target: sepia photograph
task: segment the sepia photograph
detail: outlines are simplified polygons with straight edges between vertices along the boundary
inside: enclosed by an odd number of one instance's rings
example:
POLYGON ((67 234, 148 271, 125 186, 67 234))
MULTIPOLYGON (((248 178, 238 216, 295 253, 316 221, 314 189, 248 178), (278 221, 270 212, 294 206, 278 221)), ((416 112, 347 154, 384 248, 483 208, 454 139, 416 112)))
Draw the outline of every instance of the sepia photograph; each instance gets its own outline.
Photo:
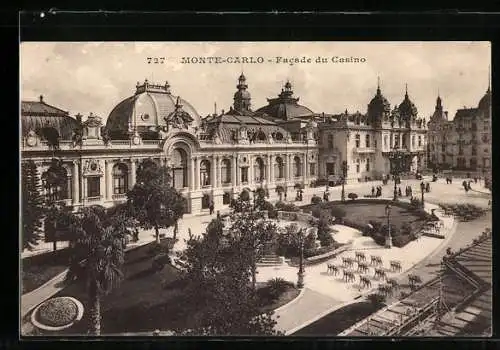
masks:
POLYGON ((391 337, 492 337, 492 132, 491 43, 486 41, 196 42, 20 42, 19 196, 20 333, 22 337, 121 336, 174 337, 178 336, 391 337))

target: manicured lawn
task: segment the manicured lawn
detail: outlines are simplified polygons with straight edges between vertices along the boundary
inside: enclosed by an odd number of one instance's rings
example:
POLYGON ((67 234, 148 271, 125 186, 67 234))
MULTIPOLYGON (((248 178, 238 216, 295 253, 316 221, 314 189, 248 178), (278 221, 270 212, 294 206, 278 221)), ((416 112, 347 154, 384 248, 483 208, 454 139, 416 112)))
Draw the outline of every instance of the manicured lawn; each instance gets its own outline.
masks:
MULTIPOLYGON (((366 201, 351 201, 349 200, 344 203, 336 202, 329 202, 329 207, 339 207, 344 209, 346 213, 345 220, 351 222, 362 225, 367 225, 372 220, 381 222, 386 225, 387 221, 387 216, 385 212, 386 203, 366 201)), ((391 204, 391 209, 390 222, 400 229, 404 223, 410 223, 414 227, 420 227, 424 222, 424 220, 406 208, 397 206, 397 204, 391 204)), ((312 206, 306 206, 303 211, 308 211, 312 210, 312 206)))
POLYGON ((61 249, 59 250, 45 253, 25 258, 21 260, 21 276, 22 284, 21 289, 23 294, 27 293, 34 290, 64 271, 68 267, 69 255, 69 249, 61 249))
MULTIPOLYGON (((152 244, 148 244, 139 248, 134 249, 126 253, 126 260, 124 268, 125 278, 119 287, 103 298, 101 305, 102 319, 102 334, 132 332, 150 332, 156 329, 167 330, 177 328, 188 328, 197 316, 196 301, 188 300, 183 294, 184 283, 180 278, 178 270, 168 264, 161 272, 154 273, 150 271, 152 257, 148 251, 152 244)), ((88 321, 87 295, 81 286, 75 284, 67 287, 54 296, 72 296, 81 301, 85 306, 84 317, 79 323, 69 329, 59 332, 58 335, 68 335, 73 334, 84 335, 87 329, 88 321)), ((284 293, 281 298, 269 307, 273 308, 285 304, 299 294, 294 288, 284 293)))
POLYGON ((294 336, 335 336, 383 307, 384 305, 375 306, 372 302, 360 302, 358 303, 350 304, 325 316, 319 320, 292 334, 294 336))

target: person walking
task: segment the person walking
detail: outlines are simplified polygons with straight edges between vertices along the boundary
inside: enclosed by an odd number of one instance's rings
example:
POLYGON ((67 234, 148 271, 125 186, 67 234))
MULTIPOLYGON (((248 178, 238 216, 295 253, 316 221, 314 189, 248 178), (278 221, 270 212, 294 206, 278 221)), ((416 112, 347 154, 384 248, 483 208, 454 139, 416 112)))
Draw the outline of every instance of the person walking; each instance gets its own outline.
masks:
POLYGON ((402 193, 401 188, 400 186, 398 189, 398 196, 401 197, 402 197, 402 193))
POLYGON ((212 215, 214 212, 214 204, 213 200, 211 200, 209 206, 210 215, 212 215))
POLYGON ((469 189, 468 186, 467 182, 464 180, 462 184, 466 193, 467 193, 469 189))
POLYGON ((429 193, 430 191, 430 184, 428 181, 426 184, 426 192, 429 193))
POLYGON ((371 191, 372 197, 376 196, 375 195, 375 188, 376 187, 372 186, 371 191))

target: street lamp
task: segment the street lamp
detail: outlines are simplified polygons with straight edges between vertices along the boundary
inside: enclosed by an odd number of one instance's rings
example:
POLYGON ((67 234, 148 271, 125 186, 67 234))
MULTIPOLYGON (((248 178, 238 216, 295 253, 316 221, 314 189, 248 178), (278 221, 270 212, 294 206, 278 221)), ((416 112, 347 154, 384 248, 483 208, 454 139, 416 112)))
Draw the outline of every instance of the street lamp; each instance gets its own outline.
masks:
POLYGON ((345 191, 344 186, 346 181, 347 175, 347 161, 344 160, 342 163, 342 184, 341 201, 344 202, 345 202, 345 191))
POLYGON ((305 273, 304 264, 304 242, 305 236, 304 231, 302 228, 299 232, 299 236, 300 254, 299 266, 298 277, 297 287, 301 290, 304 286, 304 277, 305 273))
POLYGON ((387 248, 391 248, 392 246, 391 228, 390 223, 390 219, 391 209, 392 209, 390 204, 387 204, 385 208, 385 212, 387 217, 387 221, 388 233, 386 238, 385 247, 387 248))
POLYGON ((421 191, 421 204, 423 208, 424 206, 424 199, 425 185, 423 181, 422 181, 420 185, 421 191))
POLYGON ((391 162, 391 173, 394 177, 394 196, 393 200, 396 201, 398 198, 397 183, 397 179, 399 176, 401 172, 401 165, 403 157, 403 153, 396 148, 394 148, 394 150, 389 154, 389 158, 391 162))

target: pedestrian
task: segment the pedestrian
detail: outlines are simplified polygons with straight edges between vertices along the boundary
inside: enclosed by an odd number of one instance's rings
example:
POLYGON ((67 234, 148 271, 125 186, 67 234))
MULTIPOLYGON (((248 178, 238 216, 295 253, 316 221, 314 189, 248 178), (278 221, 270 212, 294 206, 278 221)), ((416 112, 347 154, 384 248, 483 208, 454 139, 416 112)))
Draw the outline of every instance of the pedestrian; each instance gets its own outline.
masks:
POLYGON ((212 215, 214 212, 214 204, 213 200, 211 200, 209 206, 210 215, 212 215))
POLYGON ((464 180, 462 184, 464 188, 464 189, 466 192, 467 193, 469 189, 468 186, 467 182, 464 180))
POLYGON ((409 195, 412 196, 412 188, 410 185, 409 190, 409 195))
POLYGON ((426 184, 426 192, 429 193, 430 191, 430 184, 428 181, 426 184))
POLYGON ((373 185, 371 191, 372 197, 376 196, 375 195, 375 188, 373 185))
POLYGON ((475 176, 474 179, 474 183, 477 184, 478 180, 477 176, 475 176))
POLYGON ((401 188, 400 186, 398 189, 398 196, 401 197, 402 197, 402 193, 401 188))
POLYGON ((471 190, 472 189, 471 186, 472 181, 469 180, 468 185, 468 189, 471 190))
POLYGON ((286 202, 287 198, 287 193, 285 190, 284 195, 284 199, 286 202))

